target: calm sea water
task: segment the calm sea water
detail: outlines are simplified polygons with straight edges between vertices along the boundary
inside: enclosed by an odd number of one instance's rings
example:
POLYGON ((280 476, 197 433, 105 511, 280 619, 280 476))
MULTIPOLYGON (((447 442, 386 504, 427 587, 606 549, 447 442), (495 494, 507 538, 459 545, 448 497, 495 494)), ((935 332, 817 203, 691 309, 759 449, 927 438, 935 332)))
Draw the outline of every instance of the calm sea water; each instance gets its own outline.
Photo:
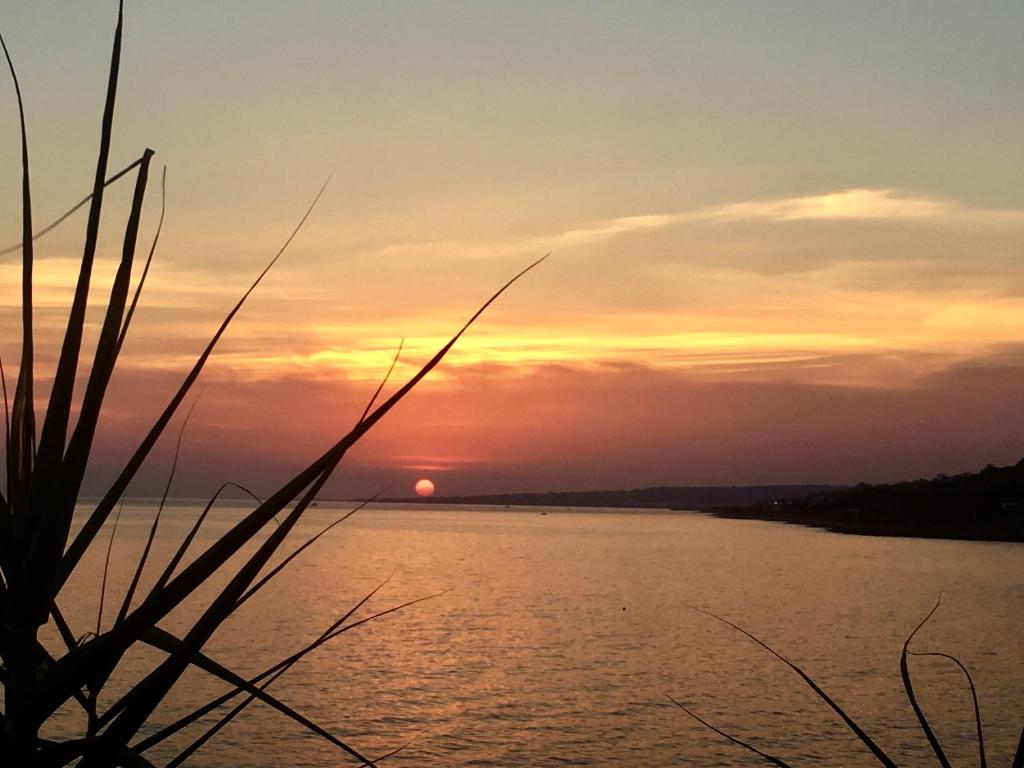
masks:
MULTIPOLYGON (((932 765, 899 683, 898 662, 902 641, 942 591, 942 607, 917 640, 917 649, 955 653, 972 669, 978 686, 992 764, 1008 764, 1024 717, 1024 548, 1019 545, 846 536, 779 524, 712 519, 698 514, 427 507, 380 506, 362 511, 320 540, 223 628, 206 650, 242 674, 254 674, 310 641, 383 579, 391 579, 356 617, 446 589, 446 594, 359 627, 310 655, 270 690, 371 757, 415 740, 387 764, 474 766, 743 766, 759 760, 704 729, 666 701, 669 693, 712 722, 798 765, 876 765, 825 706, 783 664, 739 634, 686 607, 699 605, 736 621, 803 666, 904 766, 932 765)), ((212 768, 349 765, 333 748, 263 705, 254 704, 188 763, 212 768)), ((915 658, 912 665, 922 701, 956 762, 977 764, 967 686, 951 663, 915 658)), ((114 545, 105 624, 113 616, 144 540, 154 507, 126 505, 114 545)), ((62 601, 77 630, 94 627, 104 547, 98 547, 84 562, 62 601)), ((157 727, 225 689, 198 672, 185 678, 153 720, 157 727)), ((178 503, 167 509, 152 562, 162 568, 200 508, 178 503)), ((216 510, 196 544, 207 544, 248 509, 231 503, 216 510)), ((324 503, 310 511, 293 538, 296 544, 336 517, 343 506, 324 503)), ((201 732, 199 728, 146 754, 158 764, 173 756, 201 732)), ((143 674, 159 656, 140 652, 125 661, 131 674, 143 674)), ((164 622, 178 632, 198 607, 190 604, 164 622)), ((123 679, 104 695, 111 703, 123 679)), ((55 728, 73 726, 70 713, 55 728)))

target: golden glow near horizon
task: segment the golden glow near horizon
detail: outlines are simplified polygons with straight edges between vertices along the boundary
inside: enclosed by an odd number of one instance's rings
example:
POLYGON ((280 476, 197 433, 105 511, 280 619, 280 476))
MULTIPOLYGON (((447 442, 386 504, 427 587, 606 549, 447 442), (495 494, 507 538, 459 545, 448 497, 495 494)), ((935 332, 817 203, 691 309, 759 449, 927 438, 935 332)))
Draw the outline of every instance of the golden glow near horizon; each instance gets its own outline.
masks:
MULTIPOLYGON (((628 305, 608 309, 577 294, 560 307, 544 307, 521 318, 514 309, 485 319, 453 349, 434 381, 456 377, 458 368, 485 365, 522 369, 547 365, 591 366, 629 364, 701 375, 748 375, 788 369, 790 376, 817 358, 855 353, 914 352, 956 357, 979 351, 979 338, 989 345, 1024 342, 1024 310, 1000 283, 945 255, 939 259, 836 260, 795 270, 744 269, 697 262, 667 270, 656 258, 636 280, 653 292, 650 310, 628 305), (681 302, 665 301, 665 290, 678 289, 681 302), (936 289, 935 276, 945 279, 936 289)), ((310 273, 294 266, 263 286, 215 361, 217 366, 259 377, 342 374, 352 380, 376 379, 387 368, 404 327, 417 333, 407 336, 396 374, 406 377, 442 346, 462 319, 450 309, 418 316, 405 309, 394 322, 383 318, 389 302, 367 319, 364 311, 343 322, 323 323, 324 312, 332 303, 310 273), (281 330, 259 306, 261 299, 272 305, 287 304, 289 327, 281 330)), ((813 232, 816 222, 847 222, 836 238, 859 237, 859 228, 886 227, 890 240, 913 235, 922 218, 980 249, 992 241, 1016 240, 1024 234, 1024 211, 981 210, 944 201, 894 196, 891 190, 860 189, 809 197, 727 204, 671 216, 628 217, 547 237, 531 236, 524 244, 500 243, 495 247, 521 253, 545 243, 562 244, 548 271, 558 271, 559 260, 576 269, 590 243, 630 251, 653 230, 667 229, 675 238, 686 238, 695 227, 727 244, 736 229, 759 225, 763 231, 785 227, 791 243, 830 246, 828 233, 813 232)), ((154 269, 146 294, 152 304, 191 310, 146 325, 143 311, 140 333, 182 340, 203 338, 240 289, 206 275, 180 272, 173 267, 154 269)), ((35 301, 44 327, 51 307, 59 322, 74 285, 77 267, 74 258, 40 259, 36 269, 35 301)), ((187 342, 176 348, 135 349, 125 363, 151 369, 183 369, 195 354, 187 342)), ((18 301, 19 263, 0 263, 0 301, 12 307, 18 301)), ((92 292, 103 291, 115 264, 108 258, 98 264, 92 292)), ((463 317, 473 307, 462 289, 463 317)), ((530 279, 545 281, 545 268, 530 279)), ((1021 279, 1015 269, 1003 275, 1021 279)))
MULTIPOLYGON (((915 258, 832 260, 795 269, 751 269, 697 262, 670 268, 655 257, 637 274, 627 305, 607 308, 577 293, 556 307, 542 306, 538 311, 497 308, 458 343, 432 379, 438 383, 458 377, 458 370, 482 365, 519 370, 549 365, 583 367, 627 364, 704 376, 821 376, 809 363, 850 354, 924 353, 956 359, 990 346, 1024 342, 1024 308, 1007 289, 1006 277, 1024 283, 1024 273, 1009 264, 998 282, 971 263, 945 256, 930 258, 915 258), (634 296, 645 284, 652 293, 649 303, 634 296), (680 301, 666 300, 666 292, 677 289, 680 301)), ((361 310, 342 322, 323 322, 333 303, 329 289, 304 264, 285 264, 257 293, 214 361, 213 367, 259 377, 342 375, 351 380, 376 380, 388 366, 400 337, 406 336, 396 377, 408 377, 447 340, 482 295, 459 290, 460 313, 432 306, 445 298, 434 293, 421 316, 404 306, 393 321, 385 316, 396 304, 386 296, 387 285, 374 289, 383 306, 369 317, 361 310), (287 309, 288 327, 277 324, 267 306, 287 309)), ((795 248, 833 247, 829 239, 855 239, 881 225, 890 241, 913 237, 923 218, 967 245, 961 251, 1019 239, 1024 233, 1024 211, 974 209, 947 201, 895 196, 892 191, 859 189, 809 197, 726 204, 672 216, 627 217, 545 238, 539 235, 525 239, 530 249, 552 241, 564 247, 532 280, 543 283, 553 271, 558 285, 565 285, 565 273, 586 265, 588 243, 629 252, 654 230, 668 229, 674 240, 693 236, 694 227, 728 245, 736 230, 758 225, 763 233, 782 228, 795 248), (846 223, 835 233, 814 231, 820 221, 846 223)), ((182 370, 243 286, 240 278, 228 285, 209 274, 181 272, 173 265, 155 268, 146 291, 151 305, 189 310, 154 318, 141 311, 139 335, 178 340, 176 345, 130 344, 124 363, 144 369, 182 370)), ((51 311, 58 328, 73 286, 78 265, 73 258, 49 258, 37 263, 35 301, 44 330, 51 311)), ((12 306, 18 301, 19 263, 0 263, 0 302, 12 306)), ((115 265, 109 257, 98 264, 92 294, 104 290, 115 265)), ((838 382, 846 373, 833 362, 829 375, 838 382)), ((858 383, 870 382, 861 370, 858 383)))
MULTIPOLYGON (((977 350, 980 333, 993 345, 1024 340, 1024 323, 1007 321, 1024 317, 1024 311, 983 276, 965 271, 945 290, 933 288, 932 274, 946 264, 904 259, 894 264, 883 261, 837 261, 818 267, 775 274, 694 264, 686 267, 676 279, 683 296, 703 295, 704 304, 667 306, 657 313, 618 309, 611 324, 601 306, 568 317, 575 333, 565 334, 566 320, 551 312, 548 322, 518 322, 503 331, 487 323, 462 340, 449 357, 449 365, 499 364, 514 365, 632 363, 651 367, 695 370, 741 363, 757 366, 831 353, 909 351, 962 355, 977 350), (721 329, 712 331, 677 330, 681 326, 721 329)), ((676 216, 629 217, 587 229, 577 229, 548 239, 571 249, 614 237, 628 251, 630 235, 672 226, 682 238, 690 221, 715 221, 727 231, 729 223, 823 221, 851 220, 891 226, 924 218, 962 238, 972 238, 972 228, 996 228, 1002 237, 1019 238, 1024 232, 1024 210, 975 210, 949 202, 893 196, 892 190, 859 190, 813 197, 733 204, 676 216)), ((290 359, 291 364, 344 368, 351 377, 376 376, 388 353, 334 346, 290 359)), ((442 345, 455 318, 437 335, 406 340, 406 360, 422 360, 442 345)), ((315 326, 318 338, 353 340, 358 334, 354 326, 315 326)), ((378 350, 387 350, 387 339, 373 341, 378 350)), ((542 238, 529 239, 530 248, 542 246, 542 238)), ((802 236, 798 230, 790 235, 798 244, 802 236)))

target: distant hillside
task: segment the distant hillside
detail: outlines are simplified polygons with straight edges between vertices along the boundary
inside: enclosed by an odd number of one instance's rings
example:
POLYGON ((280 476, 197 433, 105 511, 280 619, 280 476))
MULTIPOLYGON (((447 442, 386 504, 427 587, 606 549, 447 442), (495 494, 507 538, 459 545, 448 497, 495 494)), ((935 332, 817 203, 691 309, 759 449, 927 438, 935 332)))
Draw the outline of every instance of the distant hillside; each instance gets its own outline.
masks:
POLYGON ((998 468, 990 465, 979 472, 892 484, 863 485, 811 494, 801 498, 707 510, 721 517, 771 520, 821 527, 838 532, 883 535, 1013 541, 1024 541, 1024 458, 1014 466, 998 468))
POLYGON ((435 497, 416 500, 427 503, 568 507, 657 508, 674 509, 708 509, 720 506, 753 505, 825 492, 841 487, 824 485, 770 485, 766 486, 701 486, 659 487, 623 490, 581 491, 435 497))
POLYGON ((1014 466, 998 468, 990 465, 979 472, 889 484, 859 484, 855 486, 796 485, 734 486, 673 486, 620 490, 525 493, 436 497, 424 499, 400 499, 430 504, 463 504, 507 506, 646 508, 705 511, 720 517, 753 519, 800 524, 845 533, 981 540, 1024 541, 1024 458, 1014 466))

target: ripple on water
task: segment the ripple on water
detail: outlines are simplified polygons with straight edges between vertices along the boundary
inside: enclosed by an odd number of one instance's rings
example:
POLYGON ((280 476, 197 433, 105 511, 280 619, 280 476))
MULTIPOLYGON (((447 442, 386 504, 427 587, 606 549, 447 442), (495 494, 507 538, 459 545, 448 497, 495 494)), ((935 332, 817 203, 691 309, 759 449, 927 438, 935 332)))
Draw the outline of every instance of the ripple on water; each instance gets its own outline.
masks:
MULTIPOLYGON (((451 592, 355 629, 315 652, 272 687, 277 695, 372 756, 414 740, 388 764, 474 766, 745 766, 749 755, 701 728, 664 699, 669 693, 709 720, 799 764, 871 765, 870 755, 783 664, 724 626, 684 607, 689 602, 730 617, 804 666, 906 767, 930 765, 928 749, 914 723, 898 679, 898 653, 904 638, 942 590, 944 606, 919 637, 920 647, 957 653, 973 670, 982 700, 993 764, 1005 763, 1017 737, 1012 716, 1024 709, 1024 565, 1020 546, 847 536, 753 521, 731 521, 686 514, 550 514, 513 510, 378 507, 358 514, 310 550, 224 628, 207 650, 244 673, 255 673, 308 642, 390 573, 392 579, 359 615, 451 588, 451 592)), ((215 768, 338 765, 333 749, 265 707, 254 705, 198 753, 196 764, 215 768)), ((975 757, 969 700, 957 672, 932 660, 912 661, 923 703, 957 761, 975 757)), ((113 555, 111 590, 124 589, 153 509, 126 506, 113 555)), ((76 576, 66 610, 79 627, 94 622, 101 558, 93 552, 76 576)), ((147 728, 148 733, 224 689, 201 674, 189 674, 147 728)), ((183 504, 167 510, 153 562, 164 563, 198 510, 183 504)), ((311 534, 332 516, 333 505, 323 502, 295 531, 296 540, 311 534)), ((242 508, 215 511, 205 541, 237 519, 242 508)), ((152 753, 158 761, 174 755, 190 739, 177 738, 152 753)), ((155 662, 154 654, 141 653, 126 660, 136 675, 155 662)), ((185 611, 166 624, 173 632, 186 625, 185 611)), ((70 713, 57 727, 73 727, 70 713)))

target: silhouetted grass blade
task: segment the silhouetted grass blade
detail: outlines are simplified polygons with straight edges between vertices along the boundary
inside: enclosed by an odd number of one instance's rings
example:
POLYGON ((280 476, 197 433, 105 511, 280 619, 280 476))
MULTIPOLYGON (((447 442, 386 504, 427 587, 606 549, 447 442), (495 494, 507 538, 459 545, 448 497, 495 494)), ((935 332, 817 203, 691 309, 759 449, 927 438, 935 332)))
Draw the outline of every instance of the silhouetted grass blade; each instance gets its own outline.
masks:
POLYGON ((199 399, 193 403, 182 422, 177 438, 170 471, 143 549, 132 578, 124 597, 116 619, 115 624, 121 623, 128 612, 138 584, 140 580, 150 553, 164 508, 175 476, 180 456, 182 442, 184 434, 199 399))
POLYGON ((377 499, 393 487, 394 482, 354 508, 346 512, 308 539, 291 553, 280 563, 258 581, 240 598, 236 607, 239 607, 249 599, 304 551, 332 529, 377 499))
MULTIPOLYGON (((425 601, 441 596, 447 592, 441 592, 414 599, 370 615, 358 621, 342 626, 337 622, 327 631, 321 634, 316 641, 262 672, 248 681, 254 685, 273 675, 278 675, 308 654, 345 633, 383 617, 425 601)), ((156 734, 145 739, 137 745, 140 751, 144 751, 208 714, 243 692, 243 688, 237 688, 219 696, 156 734)), ((350 615, 369 599, 380 587, 379 585, 375 590, 361 600, 346 616, 350 615)), ((119 711, 124 705, 120 702, 111 709, 119 711)), ((100 721, 106 721, 111 716, 105 712, 100 721)))
POLYGON ((70 531, 75 505, 86 469, 107 388, 116 365, 117 345, 127 300, 152 151, 147 150, 139 167, 130 213, 123 242, 122 257, 112 285, 105 315, 76 425, 58 470, 53 476, 52 486, 33 486, 33 507, 40 520, 27 555, 40 575, 33 582, 34 595, 27 590, 22 594, 38 606, 35 621, 40 625, 46 622, 46 607, 57 591, 57 574, 70 531))
POLYGON ((30 487, 35 449, 35 425, 33 395, 33 299, 32 295, 33 265, 31 189, 27 132, 20 84, 5 40, 0 38, 14 86, 18 108, 21 143, 22 231, 22 354, 12 413, 14 437, 7 448, 10 543, 8 553, 11 559, 4 574, 4 587, 0 595, 3 611, 3 630, 0 634, 0 650, 8 673, 4 682, 5 703, 3 729, 10 732, 10 756, 16 763, 29 764, 34 750, 37 730, 27 712, 33 694, 36 670, 40 660, 35 630, 22 614, 14 614, 11 604, 29 581, 25 576, 24 543, 32 528, 30 487))
POLYGON ((111 533, 109 538, 105 556, 100 591, 95 636, 101 634, 102 620, 110 561, 111 554, 124 503, 123 497, 113 521, 111 533))
MULTIPOLYGON (((14 531, 10 508, 4 491, 0 491, 0 594, 6 599, 8 573, 11 571, 12 565, 11 553, 12 539, 14 531)), ((0 359, 0 386, 2 390, 4 405, 4 451, 5 461, 9 460, 11 447, 11 424, 6 377, 1 356, 0 359)), ((9 466, 5 474, 8 484, 7 494, 9 494, 10 480, 9 466)))
MULTIPOLYGON (((251 692, 247 697, 174 758, 165 768, 174 768, 181 764, 197 751, 242 712, 257 698, 251 692)), ((317 638, 319 643, 330 635, 332 631, 342 624, 374 595, 387 581, 381 583, 317 638)), ((263 682, 259 684, 259 689, 264 691, 275 681, 289 670, 302 656, 294 656, 282 663, 279 669, 263 682)), ((316 648, 316 643, 308 649, 316 648)))
MULTIPOLYGON (((311 731, 324 738, 350 755, 370 765, 368 759, 323 728, 266 692, 261 688, 253 685, 236 673, 199 652, 191 652, 191 663, 211 674, 243 690, 311 731)), ((184 642, 155 626, 145 633, 147 642, 165 651, 172 657, 186 653, 184 642)))
POLYGON ((370 399, 360 417, 359 421, 363 421, 376 401, 381 392, 388 381, 399 359, 404 343, 404 336, 400 341, 394 357, 389 368, 370 399))
POLYGON ((247 488, 237 483, 229 481, 222 484, 207 503, 188 533, 182 541, 174 555, 150 591, 151 596, 163 588, 168 580, 172 575, 191 544, 213 506, 225 490, 229 488, 235 488, 245 493, 255 500, 257 504, 262 504, 262 500, 255 494, 247 488))
MULTIPOLYGON (((90 193, 83 198, 74 206, 48 225, 35 233, 31 238, 34 243, 61 224, 93 199, 94 194, 90 193)), ((142 162, 142 158, 140 157, 104 181, 104 188, 112 184, 127 174, 142 162)), ((17 251, 23 247, 23 241, 0 250, 0 257, 4 256, 17 251)))
POLYGON ((224 319, 169 403, 85 523, 65 554, 60 581, 63 584, 90 544, 118 500, 124 492, 182 401, 199 375, 223 334, 248 298, 285 251, 305 222, 326 188, 326 180, 292 233, 224 319))
POLYGON ((718 728, 700 717, 669 695, 667 698, 677 707, 685 713, 705 727, 722 736, 731 742, 748 750, 780 768, 792 768, 780 758, 769 754, 762 751, 750 744, 718 728))
POLYGON ((779 659, 799 675, 815 694, 833 709, 856 736, 864 743, 880 762, 888 768, 897 768, 896 764, 885 753, 841 707, 801 668, 748 631, 729 621, 711 612, 688 604, 687 607, 710 617, 728 626, 744 635, 779 659))
MULTIPOLYGON (((10 453, 11 439, 11 421, 6 374, 2 360, 2 356, 0 356, 0 387, 2 389, 4 412, 4 442, 5 462, 8 458, 10 453)), ((5 476, 9 487, 10 482, 10 476, 5 476)), ((7 512, 6 503, 3 503, 4 511, 7 512)))
POLYGON ((131 302, 126 313, 117 341, 115 351, 115 357, 119 355, 132 320, 146 280, 159 239, 162 230, 166 209, 166 166, 163 167, 161 178, 161 208, 158 223, 142 273, 131 302))
MULTIPOLYGON (((366 595, 354 606, 319 636, 316 641, 247 681, 254 686, 271 675, 271 681, 288 669, 295 663, 320 645, 328 634, 343 623, 378 592, 388 582, 385 580, 366 595)), ((212 700, 176 722, 144 740, 138 745, 140 750, 144 751, 206 715, 244 691, 240 686, 212 700)), ((119 702, 111 711, 118 709, 123 704, 119 702)), ((106 712, 105 717, 112 716, 106 712)))
POLYGON ((416 741, 417 741, 421 734, 418 734, 404 744, 374 759, 374 762, 378 764, 386 760, 399 754, 409 748, 416 741))
MULTIPOLYGON (((333 468, 333 464, 318 478, 280 524, 267 538, 215 597, 211 604, 193 624, 176 649, 160 664, 133 688, 123 710, 102 735, 103 746, 98 753, 109 755, 112 749, 126 745, 167 694, 205 644, 221 624, 236 608, 238 599, 268 561, 309 505, 333 468)), ((80 768, 94 768, 101 763, 87 756, 80 768)), ((368 760, 349 747, 338 742, 339 746, 365 762, 368 760)), ((159 610, 166 612, 169 607, 159 594, 153 601, 163 603, 159 610)), ((169 583, 164 592, 171 591, 176 580, 169 583)), ((129 626, 127 619, 121 626, 129 626)), ((120 653, 115 646, 114 654, 120 653)), ((117 628, 110 634, 116 634, 117 628)))
MULTIPOLYGON (((142 629, 154 625, 204 582, 312 481, 313 485, 296 508, 301 513, 350 447, 359 439, 433 369, 474 321, 511 285, 544 260, 545 256, 519 272, 489 298, 446 345, 408 382, 330 449, 271 496, 257 509, 245 517, 168 583, 163 590, 145 601, 127 617, 122 624, 81 654, 65 659, 53 682, 46 690, 50 695, 41 696, 38 703, 41 713, 52 712, 68 696, 59 692, 74 681, 84 681, 88 675, 106 675, 126 649, 137 640, 142 629)), ((278 541, 278 531, 274 531, 269 541, 278 541)))
POLYGON ((980 768, 987 768, 987 763, 982 722, 978 697, 972 676, 964 664, 958 659, 952 655, 940 652, 921 652, 909 651, 909 655, 913 656, 942 658, 952 661, 960 668, 967 680, 972 698, 979 751, 979 762, 980 768))
MULTIPOLYGON (((14 536, 21 541, 29 523, 27 511, 21 508, 28 506, 27 492, 31 478, 35 448, 35 427, 33 385, 34 351, 33 328, 33 296, 32 292, 34 256, 31 240, 32 210, 28 144, 23 100, 18 77, 5 40, 0 34, 0 41, 14 86, 19 116, 22 174, 22 228, 23 232, 22 259, 22 352, 18 379, 16 384, 11 418, 14 436, 7 454, 8 468, 8 498, 13 518, 14 536)), ((9 573, 7 578, 13 578, 15 574, 9 573)))
POLYGON ((909 635, 904 643, 900 659, 900 671, 903 685, 918 722, 939 762, 942 768, 952 768, 935 734, 921 708, 914 692, 908 665, 908 655, 909 644, 917 633, 931 618, 941 604, 941 594, 937 600, 935 605, 909 635))
MULTIPOLYGON (((37 759, 36 768, 61 768, 84 755, 91 747, 94 742, 93 738, 74 739, 58 742, 40 739, 40 747, 36 754, 37 759)), ((126 768, 156 768, 155 765, 130 749, 125 749, 113 757, 111 765, 126 768)))
MULTIPOLYGON (((123 2, 119 2, 117 23, 115 30, 104 110, 101 122, 101 131, 92 196, 90 202, 82 261, 52 388, 39 442, 37 458, 41 470, 39 478, 34 478, 34 488, 48 488, 56 472, 64 451, 84 325, 90 282, 97 243, 107 165, 109 155, 119 72, 123 29, 123 2)), ((23 235, 25 241, 30 243, 33 235, 30 231, 23 235)))
POLYGON ((205 656, 203 649, 220 625, 316 541, 379 495, 342 514, 271 567, 277 553, 349 449, 435 368, 467 329, 507 288, 544 259, 539 259, 501 286, 426 364, 382 404, 377 403, 397 364, 405 340, 355 426, 264 501, 252 494, 258 504, 183 567, 184 559, 215 502, 230 485, 224 483, 204 508, 145 597, 134 606, 176 472, 188 411, 179 433, 171 469, 141 554, 113 625, 104 631, 103 617, 112 550, 126 490, 189 393, 233 319, 303 227, 327 186, 326 180, 293 231, 223 319, 169 401, 69 544, 72 519, 92 449, 107 389, 140 300, 162 230, 166 209, 166 168, 162 179, 160 217, 134 294, 131 284, 152 150, 112 176, 107 176, 120 67, 124 22, 123 3, 118 3, 92 193, 43 229, 33 232, 27 132, 22 94, 6 42, 0 37, 17 95, 21 132, 22 200, 22 278, 22 357, 13 399, 9 404, 5 372, 0 364, 4 406, 8 493, 0 495, 0 677, 5 692, 4 711, 0 715, 0 748, 16 765, 61 766, 77 761, 81 768, 151 765, 138 753, 240 694, 248 696, 173 762, 183 762, 256 699, 268 704, 368 766, 373 762, 265 690, 309 653, 350 630, 436 595, 412 600, 352 622, 352 617, 381 587, 374 589, 308 645, 250 681, 205 656), (89 204, 82 257, 37 446, 33 393, 34 358, 32 284, 35 241, 89 204), (104 310, 95 353, 87 370, 80 368, 84 330, 106 187, 135 169, 136 183, 122 242, 122 252, 104 310), (61 590, 117 506, 118 511, 106 547, 95 629, 78 636, 58 606, 61 590), (132 748, 128 744, 190 666, 208 671, 235 689, 132 748), (167 656, 103 714, 97 713, 99 693, 128 651, 145 643, 161 649, 167 656), (250 543, 256 546, 178 638, 159 628, 158 623, 226 569, 250 543), (87 716, 85 737, 57 741, 39 737, 39 728, 65 703, 74 700, 87 716), (56 659, 41 641, 38 630, 51 619, 67 652, 56 659), (86 383, 74 422, 72 417, 76 380, 82 374, 86 383), (271 521, 278 524, 261 540, 271 521))

